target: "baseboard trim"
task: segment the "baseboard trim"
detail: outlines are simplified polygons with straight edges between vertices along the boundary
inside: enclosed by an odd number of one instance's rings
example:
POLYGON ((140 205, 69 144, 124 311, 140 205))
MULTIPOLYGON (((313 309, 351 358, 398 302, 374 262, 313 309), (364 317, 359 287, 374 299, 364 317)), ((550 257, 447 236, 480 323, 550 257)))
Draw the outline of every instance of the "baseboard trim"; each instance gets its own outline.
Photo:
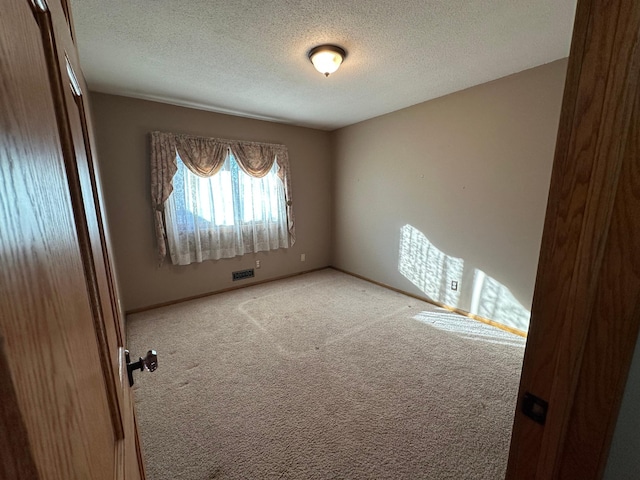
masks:
POLYGON ((394 287, 371 279, 361 275, 333 266, 331 266, 332 269, 352 276, 368 282, 421 301, 424 301, 433 305, 470 318, 479 322, 490 325, 513 334, 526 338, 527 336, 527 332, 511 327, 502 324, 493 320, 488 319, 471 313, 458 308, 446 305, 423 296, 417 295, 394 287))
POLYGON ((155 309, 173 305, 189 301, 207 297, 232 291, 285 279, 294 277, 322 270, 332 268, 331 266, 326 266, 295 273, 257 281, 250 283, 239 285, 201 294, 152 305, 129 310, 125 311, 125 315, 140 313, 155 309))

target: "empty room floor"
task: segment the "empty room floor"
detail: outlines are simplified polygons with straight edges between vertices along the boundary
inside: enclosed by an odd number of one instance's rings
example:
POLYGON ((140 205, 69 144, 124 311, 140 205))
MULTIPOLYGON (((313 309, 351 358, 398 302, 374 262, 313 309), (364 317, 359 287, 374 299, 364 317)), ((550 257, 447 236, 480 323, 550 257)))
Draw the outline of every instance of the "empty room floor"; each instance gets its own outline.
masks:
POLYGON ((325 270, 198 299, 128 316, 127 323, 129 347, 133 354, 155 348, 159 357, 159 369, 152 374, 137 375, 134 393, 148 479, 494 479, 504 478, 525 339, 332 269, 325 270))

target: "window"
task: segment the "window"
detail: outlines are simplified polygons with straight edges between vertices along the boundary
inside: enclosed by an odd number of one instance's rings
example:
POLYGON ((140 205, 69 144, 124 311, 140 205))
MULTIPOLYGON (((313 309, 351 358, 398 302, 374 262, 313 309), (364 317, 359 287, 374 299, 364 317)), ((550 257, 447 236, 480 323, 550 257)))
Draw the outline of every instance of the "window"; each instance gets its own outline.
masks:
POLYGON ((228 258, 248 253, 294 246, 296 240, 288 149, 285 145, 204 137, 155 131, 150 133, 150 183, 158 259, 161 266, 170 251, 173 264, 187 264, 208 259, 228 258))
POLYGON ((284 184, 278 174, 278 164, 275 160, 270 170, 262 178, 252 177, 243 171, 233 154, 229 151, 220 170, 210 177, 202 177, 191 172, 180 158, 176 155, 177 171, 173 178, 173 191, 165 202, 165 215, 167 239, 172 263, 184 265, 209 259, 229 258, 247 253, 288 248, 289 242, 284 184))

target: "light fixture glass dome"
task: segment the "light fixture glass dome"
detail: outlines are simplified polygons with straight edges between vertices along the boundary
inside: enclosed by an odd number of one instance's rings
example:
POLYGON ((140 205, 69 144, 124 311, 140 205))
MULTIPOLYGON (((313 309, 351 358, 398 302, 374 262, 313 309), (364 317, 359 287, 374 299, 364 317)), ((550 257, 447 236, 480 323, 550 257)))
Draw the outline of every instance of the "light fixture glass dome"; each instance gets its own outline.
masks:
POLYGON ((346 56, 345 50, 339 47, 332 45, 322 45, 315 47, 309 52, 308 57, 318 71, 327 77, 332 73, 337 71, 346 56))

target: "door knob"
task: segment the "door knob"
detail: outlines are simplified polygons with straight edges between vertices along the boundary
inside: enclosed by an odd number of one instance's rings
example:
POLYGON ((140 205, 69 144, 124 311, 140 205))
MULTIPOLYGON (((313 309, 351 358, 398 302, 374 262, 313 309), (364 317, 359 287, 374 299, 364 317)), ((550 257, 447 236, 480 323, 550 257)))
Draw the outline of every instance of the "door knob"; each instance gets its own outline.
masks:
POLYGON ((130 354, 128 350, 125 350, 125 360, 126 358, 128 377, 130 386, 133 386, 134 382, 133 375, 133 370, 147 371, 152 372, 156 370, 158 365, 157 352, 154 350, 149 350, 144 358, 140 356, 137 362, 130 362, 130 354))

